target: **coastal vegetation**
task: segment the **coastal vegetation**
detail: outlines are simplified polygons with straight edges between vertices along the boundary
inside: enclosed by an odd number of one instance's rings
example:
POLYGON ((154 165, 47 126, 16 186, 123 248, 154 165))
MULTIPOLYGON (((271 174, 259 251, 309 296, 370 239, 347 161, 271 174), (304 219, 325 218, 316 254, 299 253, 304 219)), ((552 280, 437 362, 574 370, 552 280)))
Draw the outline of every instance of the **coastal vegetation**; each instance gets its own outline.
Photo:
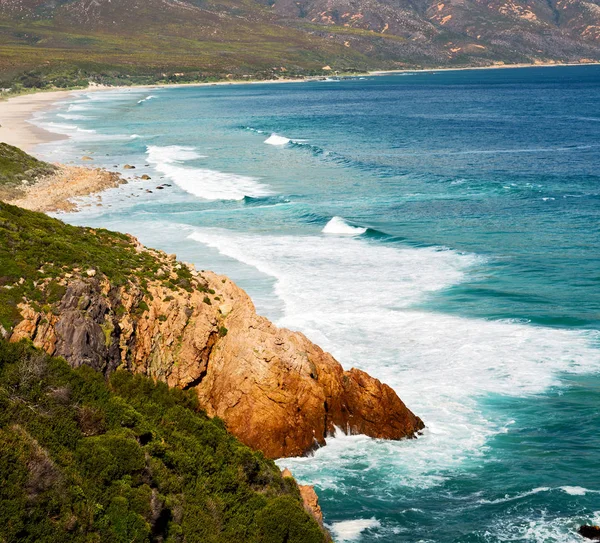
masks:
POLYGON ((49 175, 57 169, 52 165, 34 158, 16 147, 0 142, 0 200, 17 197, 22 191, 22 187, 26 184, 34 183, 38 178, 49 175))
POLYGON ((53 358, 25 343, 11 344, 0 339, 0 529, 1 542, 176 542, 229 543, 233 541, 275 543, 322 543, 327 538, 314 519, 303 508, 298 488, 292 478, 283 478, 275 464, 230 436, 219 418, 209 419, 200 408, 194 392, 172 389, 143 376, 117 370, 106 381, 103 375, 86 366, 72 370, 63 359, 53 358))
MULTIPOLYGON (((107 230, 74 227, 40 213, 31 212, 0 201, 0 324, 9 331, 20 318, 18 304, 25 298, 38 308, 58 302, 65 290, 60 280, 75 271, 93 270, 106 276, 114 287, 134 281, 144 291, 150 278, 154 280, 161 265, 151 251, 136 251, 136 245, 129 236, 107 230)), ((176 277, 165 277, 159 280, 167 287, 176 290, 190 290, 191 273, 187 267, 182 266, 176 269, 176 277)))

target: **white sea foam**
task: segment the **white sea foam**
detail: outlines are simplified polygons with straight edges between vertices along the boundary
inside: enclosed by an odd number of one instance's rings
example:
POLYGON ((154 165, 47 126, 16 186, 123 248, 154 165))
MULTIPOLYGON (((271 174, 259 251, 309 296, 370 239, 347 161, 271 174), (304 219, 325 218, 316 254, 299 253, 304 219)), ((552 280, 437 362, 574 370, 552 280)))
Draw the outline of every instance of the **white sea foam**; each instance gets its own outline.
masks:
POLYGON ((43 120, 43 117, 34 119, 33 121, 35 125, 54 133, 65 135, 72 139, 80 141, 98 141, 102 140, 107 141, 124 140, 128 140, 132 138, 132 136, 123 134, 99 134, 95 129, 85 129, 75 124, 56 122, 48 122, 43 120))
POLYGON ((587 489, 579 486, 562 486, 561 489, 565 492, 570 495, 577 496, 582 496, 588 493, 600 493, 600 491, 587 489))
POLYGON ((154 95, 150 95, 138 101, 138 104, 142 104, 143 103, 157 98, 158 97, 154 95))
POLYGON ((68 112, 84 111, 88 111, 90 109, 89 105, 85 105, 87 101, 78 101, 69 105, 67 109, 68 112))
POLYGON ((289 138, 272 133, 264 142, 264 143, 277 146, 280 146, 288 144, 291 140, 289 138))
POLYGON ((513 541, 535 543, 581 543, 582 539, 577 532, 579 524, 572 519, 560 517, 556 518, 547 517, 545 512, 541 512, 538 517, 519 517, 503 518, 490 524, 487 531, 494 534, 495 538, 494 541, 513 541))
POLYGON ((480 500, 480 504, 496 504, 510 502, 519 500, 539 493, 551 491, 551 487, 539 487, 533 489, 529 491, 523 492, 513 495, 507 495, 503 498, 492 500, 480 500))
POLYGON ((487 500, 483 499, 478 503, 487 504, 496 504, 516 501, 540 493, 551 492, 559 490, 573 496, 582 496, 588 493, 600 493, 600 491, 592 490, 577 486, 563 486, 558 488, 542 487, 535 488, 529 491, 519 493, 512 495, 506 495, 505 497, 493 500, 487 500))
MULTIPOLYGON (((390 492, 401 486, 423 487, 435 484, 466 460, 481 457, 488 439, 504 430, 510 420, 492 420, 477 399, 490 394, 518 396, 540 393, 557 383, 560 372, 584 373, 600 369, 597 332, 549 329, 516 323, 472 319, 417 310, 414 306, 436 292, 459 283, 473 270, 485 265, 485 260, 477 256, 433 248, 412 248, 378 244, 357 237, 249 235, 217 229, 199 229, 189 237, 276 278, 275 292, 284 304, 284 315, 277 324, 301 331, 337 358, 347 368, 354 366, 365 370, 391 385, 408 405, 425 420, 427 428, 420 440, 399 442, 372 440, 363 436, 341 436, 328 439, 328 446, 317 450, 314 457, 281 460, 280 465, 290 467, 299 480, 344 492, 352 491, 343 481, 354 479, 356 462, 363 465, 364 479, 382 482, 390 492)), ((258 310, 270 317, 268 306, 258 310)))
POLYGON ((207 169, 190 167, 183 164, 187 161, 203 158, 193 147, 173 146, 148 146, 147 150, 148 162, 153 165, 155 169, 173 181, 182 189, 198 197, 208 200, 242 200, 245 196, 258 197, 270 195, 271 191, 254 177, 244 176, 207 169))
POLYGON ((322 230, 323 233, 328 234, 349 236, 353 236, 360 235, 366 232, 367 228, 360 227, 356 227, 352 226, 346 222, 343 218, 334 216, 325 226, 322 230))
POLYGON ((374 518, 368 519, 359 519, 343 521, 332 523, 329 527, 337 543, 351 542, 359 540, 363 531, 368 529, 372 529, 380 527, 380 522, 374 518))
POLYGON ((66 114, 58 113, 57 116, 66 120, 90 120, 94 118, 92 117, 86 116, 84 115, 74 114, 64 113, 66 114))

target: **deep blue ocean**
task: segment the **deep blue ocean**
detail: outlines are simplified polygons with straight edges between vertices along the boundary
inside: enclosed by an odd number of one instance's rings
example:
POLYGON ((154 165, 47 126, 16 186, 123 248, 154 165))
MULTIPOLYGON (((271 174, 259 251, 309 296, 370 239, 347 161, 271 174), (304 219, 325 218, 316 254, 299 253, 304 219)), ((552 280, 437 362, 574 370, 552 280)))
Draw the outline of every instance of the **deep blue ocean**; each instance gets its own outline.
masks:
POLYGON ((339 359, 345 368, 359 367, 391 385, 428 427, 420 439, 392 443, 339 433, 312 457, 281 460, 302 483, 314 484, 335 542, 576 542, 579 523, 600 522, 600 66, 394 74, 319 82, 121 90, 77 94, 37 118, 35 122, 72 138, 37 148, 38 154, 50 160, 101 165, 124 173, 130 183, 91 199, 80 213, 60 216, 69 222, 130 232, 146 243, 207 269, 227 274, 249 292, 260 312, 282 326, 301 331, 339 359))

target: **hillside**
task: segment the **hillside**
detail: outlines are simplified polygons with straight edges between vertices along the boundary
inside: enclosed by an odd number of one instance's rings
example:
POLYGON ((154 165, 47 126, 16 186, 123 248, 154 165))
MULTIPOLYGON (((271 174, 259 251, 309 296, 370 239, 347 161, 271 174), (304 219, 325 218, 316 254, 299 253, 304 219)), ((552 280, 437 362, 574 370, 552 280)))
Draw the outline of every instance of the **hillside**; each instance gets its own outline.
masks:
POLYGON ((54 542, 149 542, 228 543, 235 542, 294 543, 323 543, 329 538, 303 508, 298 487, 292 478, 283 478, 277 466, 230 437, 219 420, 209 418, 200 410, 194 393, 176 390, 141 376, 116 371, 107 382, 101 374, 86 366, 74 371, 63 361, 23 344, 9 344, 0 339, 0 535, 0 541, 29 543, 54 542))
POLYGON ((0 142, 0 199, 6 199, 20 196, 24 192, 24 187, 30 184, 35 183, 37 179, 51 174, 55 172, 56 168, 52 165, 38 160, 19 149, 13 146, 0 142))
POLYGON ((600 0, 252 0, 4 0, 0 5, 0 73, 6 86, 42 87, 49 84, 64 86, 86 83, 89 79, 106 83, 136 83, 162 81, 208 80, 212 78, 249 77, 265 78, 327 73, 323 67, 344 71, 384 68, 461 66, 506 63, 574 62, 600 60, 600 0))

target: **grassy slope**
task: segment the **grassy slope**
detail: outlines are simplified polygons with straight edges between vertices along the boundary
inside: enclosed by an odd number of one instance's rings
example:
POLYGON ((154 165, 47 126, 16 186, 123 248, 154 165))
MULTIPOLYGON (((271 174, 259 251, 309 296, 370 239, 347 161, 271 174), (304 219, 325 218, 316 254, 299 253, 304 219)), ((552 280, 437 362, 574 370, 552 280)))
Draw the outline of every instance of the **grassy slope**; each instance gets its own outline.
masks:
MULTIPOLYGON (((248 75, 258 79, 323 73, 322 66, 326 65, 343 72, 383 68, 489 65, 494 62, 531 62, 538 60, 578 61, 582 58, 599 59, 600 51, 597 41, 583 39, 578 31, 564 32, 555 25, 549 1, 517 2, 521 11, 532 8, 541 18, 533 22, 506 12, 504 3, 485 3, 469 1, 457 4, 426 1, 397 3, 390 0, 335 0, 328 2, 321 0, 121 0, 94 2, 82 0, 3 0, 0 4, 0 86, 35 88, 51 85, 65 87, 83 85, 90 79, 108 84, 201 81, 248 75)), ((595 17, 580 4, 573 8, 576 21, 594 26, 595 17)))
POLYGON ((97 13, 95 23, 81 22, 73 15, 59 11, 52 20, 43 15, 36 17, 15 17, 0 11, 0 77, 6 86, 14 83, 14 76, 33 70, 33 78, 21 78, 26 86, 37 84, 36 78, 64 86, 78 85, 90 77, 102 83, 150 82, 167 81, 175 73, 185 73, 176 80, 180 81, 248 75, 260 78, 270 78, 274 75, 321 73, 325 64, 334 62, 342 69, 367 67, 368 59, 359 52, 350 50, 339 43, 310 33, 278 24, 265 7, 253 2, 221 2, 217 5, 203 3, 203 10, 180 12, 151 4, 136 10, 134 15, 126 12, 115 13, 104 11, 97 13))
POLYGON ((274 463, 246 447, 227 433, 219 419, 209 419, 199 410, 194 395, 126 372, 115 372, 108 381, 88 367, 73 370, 61 359, 53 359, 25 344, 10 344, 0 340, 0 521, 0 542, 166 542, 210 543, 253 542, 276 543, 314 543, 326 541, 316 522, 304 511, 295 482, 283 478, 274 463))
MULTIPOLYGON (((128 236, 102 229, 74 227, 40 213, 28 211, 15 206, 0 202, 0 324, 8 330, 21 319, 17 304, 25 298, 38 308, 58 301, 64 293, 64 287, 60 286, 58 280, 66 274, 76 269, 83 271, 92 268, 105 275, 113 285, 122 285, 130 281, 143 288, 147 278, 155 279, 155 275, 160 266, 159 260, 149 251, 136 252, 134 244, 128 236), (44 289, 39 288, 41 283, 45 284, 44 289)), ((182 266, 177 279, 164 278, 165 285, 172 289, 189 289, 190 271, 182 266)))
POLYGON ((36 178, 48 175, 55 171, 55 167, 47 163, 38 160, 13 146, 0 142, 0 198, 15 194, 24 181, 31 183, 35 182, 36 178))

